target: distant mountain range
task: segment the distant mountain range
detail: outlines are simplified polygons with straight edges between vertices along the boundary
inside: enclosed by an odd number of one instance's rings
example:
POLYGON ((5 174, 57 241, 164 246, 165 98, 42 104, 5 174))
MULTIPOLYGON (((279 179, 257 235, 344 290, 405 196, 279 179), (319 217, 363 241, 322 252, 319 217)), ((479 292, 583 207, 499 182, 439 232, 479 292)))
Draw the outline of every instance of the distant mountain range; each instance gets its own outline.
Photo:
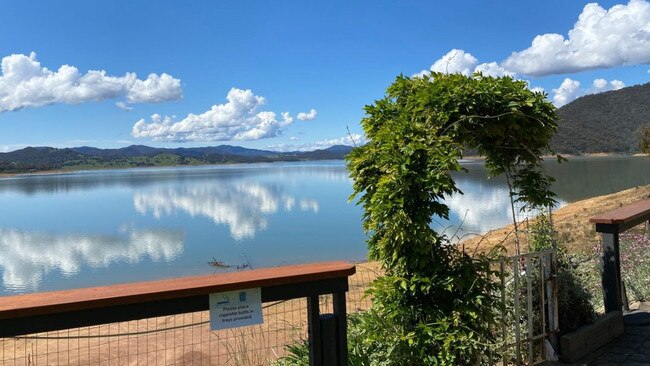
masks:
MULTIPOLYGON (((141 145, 133 145, 124 148, 116 149, 103 149, 85 146, 73 148, 31 147, 6 153, 0 153, 0 173, 20 173, 42 171, 156 166, 191 165, 213 164, 342 159, 352 150, 350 146, 336 145, 325 149, 303 152, 299 151, 283 152, 260 150, 228 145, 193 148, 157 148, 141 145)), ((584 96, 564 106, 558 110, 560 122, 557 132, 552 141, 551 146, 556 152, 576 154, 589 153, 631 153, 639 151, 638 143, 635 133, 640 127, 650 122, 650 83, 617 90, 584 96)))
POLYGON ((584 153, 631 153, 639 151, 638 143, 635 133, 640 126, 650 122, 650 83, 629 87, 618 90, 584 96, 575 100, 559 109, 558 113, 561 119, 558 130, 552 141, 551 146, 556 152, 577 154, 584 153))
POLYGON ((0 173, 21 173, 42 171, 65 170, 162 166, 240 163, 342 159, 353 149, 349 146, 337 145, 324 149, 309 151, 280 152, 245 148, 237 146, 225 145, 210 147, 188 148, 157 148, 141 145, 133 145, 118 149, 103 149, 85 146, 73 148, 30 147, 6 153, 0 153, 0 173))

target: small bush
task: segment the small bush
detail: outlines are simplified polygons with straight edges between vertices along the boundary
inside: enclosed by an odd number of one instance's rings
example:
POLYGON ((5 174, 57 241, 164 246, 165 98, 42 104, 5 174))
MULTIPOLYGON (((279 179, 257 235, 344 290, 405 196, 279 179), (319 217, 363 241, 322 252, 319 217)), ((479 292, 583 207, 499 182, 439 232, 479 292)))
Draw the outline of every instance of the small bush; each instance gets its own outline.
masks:
MULTIPOLYGON (((569 255, 563 246, 557 244, 557 257, 558 271, 557 275, 558 301, 558 311, 560 335, 571 332, 583 326, 593 323, 596 317, 596 313, 593 304, 593 293, 589 291, 589 286, 584 280, 575 258, 569 255)), ((539 251, 553 248, 553 233, 551 225, 548 219, 548 213, 541 213, 531 226, 531 251, 539 251)))
POLYGON ((625 283, 629 301, 644 301, 650 299, 650 283, 647 278, 650 278, 650 241, 642 232, 628 232, 620 235, 620 248, 621 274, 622 278, 625 283))
POLYGON ((369 311, 359 315, 351 327, 355 356, 360 360, 368 360, 370 365, 452 365, 481 364, 487 361, 490 356, 494 356, 496 340, 493 330, 497 327, 503 308, 498 296, 494 296, 498 289, 487 257, 473 258, 449 246, 447 265, 427 277, 416 277, 406 278, 394 276, 381 277, 372 284, 373 306, 369 311))

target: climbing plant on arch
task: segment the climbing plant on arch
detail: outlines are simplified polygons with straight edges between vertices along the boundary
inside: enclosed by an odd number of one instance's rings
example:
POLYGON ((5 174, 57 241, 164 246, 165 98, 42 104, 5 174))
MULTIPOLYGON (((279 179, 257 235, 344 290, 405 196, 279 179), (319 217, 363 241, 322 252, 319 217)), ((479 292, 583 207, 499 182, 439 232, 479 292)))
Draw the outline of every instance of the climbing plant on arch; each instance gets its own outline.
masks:
POLYGON ((430 225, 435 217, 448 218, 449 209, 442 199, 460 193, 450 173, 464 170, 459 162, 465 149, 473 149, 485 158, 485 166, 489 175, 507 174, 517 201, 526 209, 545 207, 554 202, 554 195, 550 190, 551 179, 541 169, 542 156, 550 152, 549 142, 557 127, 555 107, 540 93, 530 91, 526 83, 507 77, 494 78, 480 75, 440 74, 435 73, 425 78, 398 77, 387 90, 386 96, 365 108, 366 114, 362 121, 368 143, 353 150, 346 160, 355 187, 353 196, 364 209, 363 227, 368 233, 369 258, 380 262, 386 274, 375 282, 370 291, 373 297, 373 307, 359 318, 352 331, 360 357, 372 365, 399 365, 480 364, 493 352, 493 330, 503 306, 495 296, 496 290, 487 255, 471 257, 454 246, 446 236, 433 230, 430 225))

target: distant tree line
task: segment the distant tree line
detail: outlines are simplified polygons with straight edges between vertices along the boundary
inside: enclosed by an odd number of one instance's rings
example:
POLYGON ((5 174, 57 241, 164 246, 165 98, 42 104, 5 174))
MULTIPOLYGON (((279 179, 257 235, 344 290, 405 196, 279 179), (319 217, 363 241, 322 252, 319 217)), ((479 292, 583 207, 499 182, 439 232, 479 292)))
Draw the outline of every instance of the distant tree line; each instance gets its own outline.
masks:
POLYGON ((98 149, 89 147, 60 149, 49 147, 31 147, 7 153, 0 153, 0 173, 23 173, 43 171, 84 169, 119 168, 157 166, 213 164, 244 163, 338 159, 342 159, 353 148, 346 146, 335 146, 326 149, 303 152, 280 152, 257 150, 228 146, 186 149, 182 148, 174 149, 161 149, 144 146, 131 146, 123 149, 98 149))

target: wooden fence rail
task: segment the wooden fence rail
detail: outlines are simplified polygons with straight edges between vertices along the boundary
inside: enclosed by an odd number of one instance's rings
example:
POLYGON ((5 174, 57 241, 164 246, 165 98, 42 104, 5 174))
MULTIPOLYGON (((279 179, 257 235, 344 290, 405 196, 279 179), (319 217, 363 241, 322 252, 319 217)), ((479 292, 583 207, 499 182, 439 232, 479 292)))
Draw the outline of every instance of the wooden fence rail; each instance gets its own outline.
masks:
POLYGON ((324 262, 220 274, 88 288, 0 297, 0 338, 95 325, 195 312, 209 309, 209 294, 261 287, 262 302, 267 302, 307 297, 308 327, 311 365, 323 365, 325 359, 328 365, 347 365, 346 294, 348 290, 348 277, 356 272, 355 266, 344 262, 324 262), (333 294, 333 315, 320 315, 318 296, 327 294, 333 294), (327 328, 327 333, 335 339, 322 339, 322 328, 327 328), (332 357, 336 358, 336 363, 329 361, 332 357), (330 349, 323 350, 323 344, 330 349))

